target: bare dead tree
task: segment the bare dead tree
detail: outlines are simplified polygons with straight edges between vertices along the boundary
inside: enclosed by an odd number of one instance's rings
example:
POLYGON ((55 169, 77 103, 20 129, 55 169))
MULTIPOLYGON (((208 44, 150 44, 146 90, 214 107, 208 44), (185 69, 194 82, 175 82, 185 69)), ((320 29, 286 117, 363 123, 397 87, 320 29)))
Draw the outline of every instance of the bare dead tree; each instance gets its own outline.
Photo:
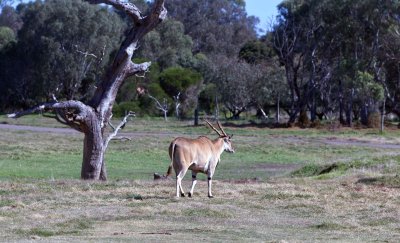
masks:
POLYGON ((156 102, 156 108, 163 112, 165 122, 166 120, 167 122, 167 114, 169 106, 166 99, 164 98, 162 103, 160 102, 159 101, 159 100, 152 96, 153 95, 148 94, 148 97, 152 99, 156 102))
MULTIPOLYGON (((106 4, 124 12, 133 22, 133 26, 129 31, 122 43, 113 62, 102 79, 95 92, 91 100, 86 104, 75 100, 59 101, 49 102, 28 110, 8 115, 15 118, 28 114, 43 111, 55 113, 54 118, 61 123, 67 125, 76 130, 84 133, 83 157, 81 173, 81 179, 102 180, 106 180, 107 176, 104 157, 109 141, 115 136, 119 129, 114 130, 114 132, 107 132, 106 128, 112 116, 112 109, 118 91, 126 78, 133 75, 139 75, 145 73, 151 65, 151 61, 138 64, 132 62, 132 58, 133 54, 138 47, 139 41, 150 31, 166 18, 167 11, 164 6, 164 0, 155 0, 152 8, 149 14, 144 16, 136 6, 129 2, 123 2, 119 0, 84 0, 92 4, 106 4)), ((127 122, 127 117, 125 118, 118 127, 122 127, 127 122)))
POLYGON ((173 98, 175 102, 175 108, 176 116, 178 119, 180 115, 179 111, 179 107, 181 106, 180 98, 181 92, 177 92, 179 93, 175 96, 173 96, 173 98))

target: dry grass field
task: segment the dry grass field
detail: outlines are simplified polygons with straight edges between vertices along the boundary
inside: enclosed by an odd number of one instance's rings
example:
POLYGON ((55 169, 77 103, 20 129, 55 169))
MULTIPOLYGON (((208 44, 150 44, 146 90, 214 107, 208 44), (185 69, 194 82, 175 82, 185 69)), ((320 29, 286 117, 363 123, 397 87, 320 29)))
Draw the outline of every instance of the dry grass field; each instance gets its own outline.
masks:
MULTIPOLYGON (((133 138, 130 142, 114 141, 107 154, 109 181, 104 182, 79 181, 82 139, 80 134, 42 128, 38 130, 28 128, 19 130, 1 127, 0 148, 0 242, 179 242, 314 242, 400 242, 400 132, 394 129, 382 135, 370 130, 344 130, 333 132, 324 130, 300 129, 276 129, 227 126, 226 131, 234 134, 236 154, 223 154, 221 164, 217 169, 213 190, 215 198, 208 199, 205 176, 200 177, 193 198, 174 198, 175 183, 173 179, 153 181, 152 172, 164 173, 168 165, 167 146, 176 135, 195 136, 202 134, 213 136, 205 127, 194 128, 184 123, 165 124, 160 122, 150 123, 146 120, 136 120, 124 130, 124 134, 133 138)), ((183 183, 185 188, 190 187, 190 174, 183 183)), ((32 123, 32 117, 27 120, 22 120, 23 126, 32 123)))
POLYGON ((173 195, 174 181, 118 181, 102 183, 94 183, 71 180, 1 182, 0 228, 0 238, 5 242, 41 240, 56 242, 115 242, 206 241, 221 242, 225 241, 254 242, 289 242, 314 241, 318 242, 337 241, 362 242, 397 242, 400 238, 400 192, 398 188, 388 188, 377 185, 373 186, 358 182, 357 175, 338 179, 323 180, 305 179, 273 179, 263 182, 249 180, 233 181, 215 181, 215 199, 207 199, 205 181, 200 182, 193 198, 185 198, 175 199, 173 195))

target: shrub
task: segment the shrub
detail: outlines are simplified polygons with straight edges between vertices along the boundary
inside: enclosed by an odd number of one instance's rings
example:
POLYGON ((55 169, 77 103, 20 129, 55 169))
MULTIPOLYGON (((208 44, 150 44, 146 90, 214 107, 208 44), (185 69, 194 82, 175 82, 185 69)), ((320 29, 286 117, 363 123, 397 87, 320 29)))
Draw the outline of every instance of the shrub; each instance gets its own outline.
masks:
POLYGON ((141 110, 138 104, 139 103, 135 101, 131 101, 129 102, 122 102, 118 104, 114 104, 113 109, 113 113, 114 117, 120 117, 124 116, 127 112, 132 111, 139 115, 141 114, 141 110))

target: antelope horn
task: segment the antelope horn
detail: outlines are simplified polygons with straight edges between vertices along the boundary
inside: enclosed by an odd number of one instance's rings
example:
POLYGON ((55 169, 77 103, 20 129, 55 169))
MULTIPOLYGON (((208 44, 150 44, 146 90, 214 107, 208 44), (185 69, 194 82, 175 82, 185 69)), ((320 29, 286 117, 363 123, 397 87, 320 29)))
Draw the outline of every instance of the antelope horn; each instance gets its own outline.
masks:
POLYGON ((217 121, 217 124, 221 131, 224 136, 228 136, 223 129, 219 121, 217 121))
POLYGON ((204 119, 204 120, 210 127, 211 128, 220 136, 224 135, 220 133, 208 120, 204 119))

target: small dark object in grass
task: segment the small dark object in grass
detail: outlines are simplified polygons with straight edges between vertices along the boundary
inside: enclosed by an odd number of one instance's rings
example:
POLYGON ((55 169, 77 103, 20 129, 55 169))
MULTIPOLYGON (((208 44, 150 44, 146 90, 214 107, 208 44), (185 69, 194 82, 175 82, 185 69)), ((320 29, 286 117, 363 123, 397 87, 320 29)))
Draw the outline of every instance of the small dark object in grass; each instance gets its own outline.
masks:
POLYGON ((133 194, 131 195, 127 195, 126 199, 143 200, 143 197, 139 194, 133 194))
POLYGON ((168 179, 167 178, 165 175, 161 175, 157 173, 154 173, 154 180, 168 179))

